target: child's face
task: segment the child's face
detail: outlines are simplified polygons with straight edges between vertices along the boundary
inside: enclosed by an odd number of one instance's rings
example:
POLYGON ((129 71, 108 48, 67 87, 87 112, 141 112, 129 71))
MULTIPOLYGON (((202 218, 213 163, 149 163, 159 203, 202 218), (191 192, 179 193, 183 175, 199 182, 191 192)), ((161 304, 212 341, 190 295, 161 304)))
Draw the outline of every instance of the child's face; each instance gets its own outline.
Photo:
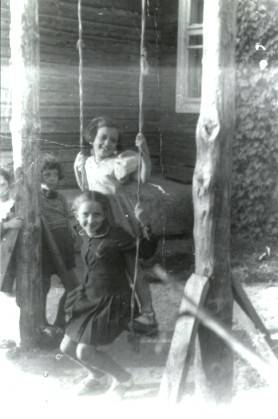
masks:
POLYGON ((42 184, 46 186, 49 189, 53 190, 57 189, 59 182, 59 177, 58 170, 56 169, 46 169, 42 171, 42 184))
POLYGON ((95 235, 100 231, 102 226, 103 226, 106 219, 106 215, 102 207, 98 202, 90 201, 82 202, 77 211, 76 217, 80 225, 84 230, 89 237, 93 237, 95 235))
POLYGON ((9 184, 7 180, 1 175, 0 176, 0 198, 5 198, 9 193, 9 184))
POLYGON ((119 139, 119 133, 116 128, 108 127, 102 127, 98 129, 95 139, 92 144, 95 157, 100 160, 109 157, 113 156, 117 150, 117 147, 119 139))

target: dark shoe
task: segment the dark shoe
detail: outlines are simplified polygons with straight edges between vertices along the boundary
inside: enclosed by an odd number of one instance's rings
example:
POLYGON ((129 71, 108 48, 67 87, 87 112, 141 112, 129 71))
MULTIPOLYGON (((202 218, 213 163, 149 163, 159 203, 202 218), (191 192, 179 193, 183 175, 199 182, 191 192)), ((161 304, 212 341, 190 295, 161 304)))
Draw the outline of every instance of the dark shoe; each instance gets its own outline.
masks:
POLYGON ((141 315, 134 319, 133 326, 133 331, 136 333, 143 334, 147 336, 152 336, 157 334, 158 332, 158 325, 154 312, 150 312, 150 313, 145 312, 141 314, 141 315))
POLYGON ((123 382, 119 382, 114 386, 113 391, 115 395, 121 398, 125 396, 124 395, 134 387, 134 383, 132 378, 129 378, 129 379, 123 382))
POLYGON ((91 376, 86 377, 78 386, 77 393, 78 396, 94 395, 101 394, 106 392, 110 389, 111 385, 111 381, 112 379, 106 375, 104 375, 104 376, 98 379, 95 378, 91 376))

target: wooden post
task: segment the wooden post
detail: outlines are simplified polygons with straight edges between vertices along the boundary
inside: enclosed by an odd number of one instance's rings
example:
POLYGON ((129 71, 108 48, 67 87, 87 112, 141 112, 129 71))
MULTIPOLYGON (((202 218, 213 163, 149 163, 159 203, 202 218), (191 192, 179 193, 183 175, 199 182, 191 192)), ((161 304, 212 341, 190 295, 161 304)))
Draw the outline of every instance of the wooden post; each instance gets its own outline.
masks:
POLYGON ((182 314, 177 320, 165 369, 161 382, 160 391, 160 397, 174 403, 180 401, 186 389, 186 381, 192 357, 194 352, 195 342, 199 324, 199 320, 195 317, 191 315, 190 306, 188 303, 188 295, 193 300, 197 307, 202 307, 207 294, 208 286, 208 279, 205 277, 198 277, 193 273, 186 283, 182 300, 180 306, 179 313, 182 314))
MULTIPOLYGON (((236 28, 236 0, 205 0, 204 5, 203 37, 204 41, 201 110, 196 131, 197 154, 193 180, 195 263, 197 275, 208 277, 210 282, 208 294, 205 305, 209 311, 228 327, 232 325, 232 310, 233 302, 231 284, 230 255, 230 212, 231 166, 232 162, 231 147, 234 125, 235 108, 234 101, 234 74, 235 64, 234 59, 236 28)), ((217 399, 224 399, 230 395, 232 385, 233 367, 233 358, 230 349, 210 331, 200 325, 199 332, 203 364, 208 382, 208 388, 217 399)))
POLYGON ((24 220, 18 244, 17 265, 17 271, 18 299, 21 310, 20 318, 21 342, 22 346, 29 347, 34 346, 37 342, 39 326, 42 319, 41 289, 40 236, 39 199, 39 184, 40 178, 38 168, 40 121, 39 114, 39 38, 38 15, 38 0, 10 0, 11 21, 10 32, 11 62, 12 108, 11 131, 12 136, 13 158, 17 190, 17 212, 24 220))

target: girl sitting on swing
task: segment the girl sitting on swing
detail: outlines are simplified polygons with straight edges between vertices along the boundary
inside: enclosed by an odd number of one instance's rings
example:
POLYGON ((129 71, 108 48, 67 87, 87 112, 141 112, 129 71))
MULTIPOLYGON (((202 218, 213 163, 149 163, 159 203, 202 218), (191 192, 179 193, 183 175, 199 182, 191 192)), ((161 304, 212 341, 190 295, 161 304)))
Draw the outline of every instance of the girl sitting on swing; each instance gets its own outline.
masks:
MULTIPOLYGON (((139 163, 138 154, 130 150, 120 153, 120 133, 116 124, 110 119, 105 116, 92 119, 85 131, 85 139, 92 146, 91 156, 86 158, 82 153, 78 154, 75 160, 74 167, 75 174, 78 185, 83 190, 87 189, 100 192, 108 196, 114 219, 117 223, 134 237, 142 236, 145 241, 143 248, 147 249, 146 259, 155 253, 157 242, 150 233, 150 228, 146 220, 146 215, 155 214, 155 221, 161 224, 161 206, 156 198, 157 192, 155 188, 145 183, 150 179, 151 169, 151 161, 146 138, 141 134, 137 135, 135 143, 141 155, 140 174, 138 169, 139 163), (146 202, 138 204, 138 175, 140 179, 142 193, 146 187, 151 198, 146 202)), ((157 325, 151 302, 147 302, 141 309, 141 316, 135 320, 137 324, 156 329, 157 325)), ((142 287, 149 289, 149 284, 144 278, 141 282, 142 287)))
POLYGON ((109 217, 109 202, 107 197, 98 192, 86 191, 76 198, 73 205, 75 215, 86 236, 83 245, 83 254, 86 270, 83 283, 68 293, 65 306, 67 318, 67 323, 63 340, 60 347, 61 351, 85 367, 91 373, 82 385, 80 393, 85 394, 94 390, 103 391, 110 387, 110 378, 121 394, 132 386, 131 374, 120 366, 105 352, 98 347, 110 344, 127 328, 131 313, 131 292, 127 274, 133 275, 135 264, 135 242, 133 237, 120 227, 111 223, 109 217))

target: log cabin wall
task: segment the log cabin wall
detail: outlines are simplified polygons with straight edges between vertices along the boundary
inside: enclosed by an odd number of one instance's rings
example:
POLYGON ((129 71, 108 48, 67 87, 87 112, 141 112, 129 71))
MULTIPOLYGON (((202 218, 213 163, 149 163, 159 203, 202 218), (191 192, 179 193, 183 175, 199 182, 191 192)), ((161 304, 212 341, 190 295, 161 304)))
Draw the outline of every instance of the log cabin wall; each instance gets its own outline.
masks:
POLYGON ((10 104, 11 96, 10 98, 9 73, 9 62, 10 58, 9 35, 10 16, 9 7, 9 0, 1 0, 1 38, 0 42, 1 50, 1 98, 0 133, 0 165, 9 166, 8 162, 11 160, 11 144, 10 137, 9 124, 11 113, 10 104))
MULTIPOLYGON (((136 1, 122 0, 82 0, 83 17, 84 65, 84 125, 92 118, 103 114, 111 116, 117 120, 123 131, 123 147, 132 146, 138 127, 138 92, 141 13, 141 3, 136 1)), ((77 0, 39 0, 40 41, 40 105, 42 149, 54 152, 61 161, 65 172, 64 187, 76 187, 72 166, 74 157, 78 151, 79 133, 78 52, 76 46, 78 38, 77 0)), ((148 52, 149 73, 145 78, 145 95, 144 100, 145 132, 150 148, 154 170, 158 172, 160 165, 159 109, 158 54, 157 30, 155 15, 157 10, 151 3, 147 10, 146 44, 148 52)), ((1 65, 7 65, 9 58, 9 0, 2 0, 1 5, 1 23, 4 16, 4 25, 0 28, 5 37, 1 37, 1 65), (4 48, 2 55, 2 41, 4 48)), ((3 103, 1 98, 1 147, 9 152, 11 148, 9 127, 8 87, 3 85, 5 96, 3 103)))
POLYGON ((160 0, 160 24, 161 38, 160 61, 160 86, 161 118, 162 152, 164 173, 166 177, 186 183, 191 183, 195 161, 195 131, 197 123, 198 114, 190 114, 176 113, 175 108, 176 80, 177 50, 178 10, 178 0, 173 0, 170 2, 167 0, 160 0))

